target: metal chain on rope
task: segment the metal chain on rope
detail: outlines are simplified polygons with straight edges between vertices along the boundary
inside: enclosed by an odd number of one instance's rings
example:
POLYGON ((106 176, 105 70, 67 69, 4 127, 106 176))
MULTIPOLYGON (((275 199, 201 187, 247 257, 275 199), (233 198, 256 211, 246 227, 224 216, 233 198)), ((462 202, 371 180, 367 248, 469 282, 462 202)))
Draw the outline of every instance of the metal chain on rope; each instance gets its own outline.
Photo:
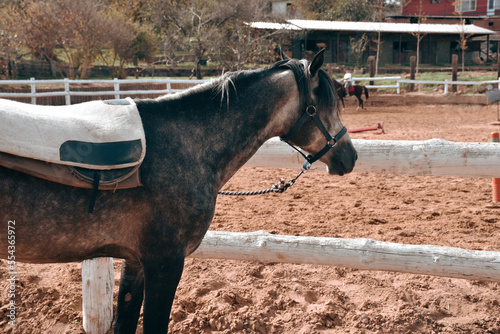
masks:
POLYGON ((302 174, 306 172, 306 169, 302 168, 299 174, 295 177, 286 182, 284 178, 280 178, 278 182, 271 187, 267 189, 252 191, 220 191, 217 193, 221 195, 242 196, 246 196, 266 194, 271 192, 278 193, 282 193, 289 188, 294 185, 296 181, 302 174))

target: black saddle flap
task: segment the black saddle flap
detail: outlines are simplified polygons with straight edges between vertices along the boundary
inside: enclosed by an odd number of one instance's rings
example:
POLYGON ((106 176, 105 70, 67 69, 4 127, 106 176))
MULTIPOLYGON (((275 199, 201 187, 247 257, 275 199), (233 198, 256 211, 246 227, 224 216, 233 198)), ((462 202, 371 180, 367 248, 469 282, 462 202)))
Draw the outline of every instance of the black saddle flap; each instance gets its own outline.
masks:
POLYGON ((98 166, 108 166, 132 163, 139 161, 141 157, 142 149, 141 140, 133 140, 127 141, 101 143, 95 143, 80 141, 67 141, 62 144, 60 148, 60 160, 63 161, 79 163, 98 166))

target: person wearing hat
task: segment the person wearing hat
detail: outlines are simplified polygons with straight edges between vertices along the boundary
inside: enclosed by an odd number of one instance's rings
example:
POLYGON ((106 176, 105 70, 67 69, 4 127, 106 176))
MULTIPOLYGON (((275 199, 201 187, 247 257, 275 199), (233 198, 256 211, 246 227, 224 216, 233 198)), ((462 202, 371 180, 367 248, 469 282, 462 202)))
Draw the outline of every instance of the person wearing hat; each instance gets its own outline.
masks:
POLYGON ((351 88, 352 84, 351 79, 352 81, 352 74, 350 69, 348 68, 346 68, 346 72, 343 78, 342 80, 341 78, 341 82, 344 86, 346 94, 348 93, 350 88, 351 88))

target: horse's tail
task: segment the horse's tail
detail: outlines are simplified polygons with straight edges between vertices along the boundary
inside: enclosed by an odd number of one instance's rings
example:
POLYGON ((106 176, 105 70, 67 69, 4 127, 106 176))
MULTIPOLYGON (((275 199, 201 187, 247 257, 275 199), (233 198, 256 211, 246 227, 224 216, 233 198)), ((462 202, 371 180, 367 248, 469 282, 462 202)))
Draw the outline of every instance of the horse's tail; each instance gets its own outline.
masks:
POLYGON ((370 98, 369 97, 368 89, 364 86, 363 86, 366 99, 370 98))

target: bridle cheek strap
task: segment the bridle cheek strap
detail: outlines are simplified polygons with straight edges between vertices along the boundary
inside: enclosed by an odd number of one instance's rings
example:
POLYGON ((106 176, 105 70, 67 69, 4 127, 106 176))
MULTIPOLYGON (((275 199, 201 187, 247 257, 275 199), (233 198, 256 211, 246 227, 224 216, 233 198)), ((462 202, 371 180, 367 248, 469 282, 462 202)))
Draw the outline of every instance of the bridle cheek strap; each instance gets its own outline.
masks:
POLYGON ((315 105, 309 105, 304 113, 297 122, 292 128, 289 133, 280 139, 288 144, 298 152, 306 159, 304 162, 302 167, 304 170, 308 170, 312 164, 318 160, 327 153, 330 149, 334 147, 339 140, 347 133, 347 128, 344 126, 336 135, 332 137, 325 127, 318 115, 316 109, 315 105), (311 155, 306 155, 299 149, 293 145, 289 143, 291 139, 305 123, 309 118, 312 118, 316 125, 322 133, 326 139, 327 143, 324 148, 313 156, 311 155))

